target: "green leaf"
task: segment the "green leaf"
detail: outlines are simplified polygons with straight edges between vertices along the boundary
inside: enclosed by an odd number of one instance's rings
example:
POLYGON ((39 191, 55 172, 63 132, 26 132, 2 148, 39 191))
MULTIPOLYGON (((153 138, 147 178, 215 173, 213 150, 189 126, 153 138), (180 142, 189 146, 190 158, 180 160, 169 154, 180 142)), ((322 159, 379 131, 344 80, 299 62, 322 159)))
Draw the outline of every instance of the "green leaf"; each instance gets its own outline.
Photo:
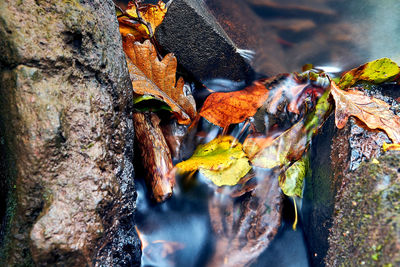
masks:
POLYGON ((306 175, 306 171, 308 167, 308 160, 307 156, 303 156, 300 160, 296 162, 289 167, 284 174, 280 175, 279 180, 279 184, 284 194, 288 196, 295 196, 302 197, 303 187, 304 183, 304 179, 306 175))
POLYGON ((351 86, 357 82, 357 81, 362 80, 371 82, 375 84, 379 84, 388 81, 392 79, 400 73, 400 68, 395 62, 388 58, 383 58, 365 64, 347 72, 342 76, 340 81, 338 85, 342 89, 347 88, 351 86))
POLYGON ((246 155, 242 149, 242 144, 237 141, 233 136, 220 136, 206 144, 198 146, 191 158, 176 165, 181 172, 190 172, 198 170, 206 177, 212 181, 218 186, 229 185, 235 185, 251 169, 246 155))
POLYGON ((134 107, 136 110, 144 112, 145 111, 150 111, 154 112, 163 111, 167 111, 172 112, 172 111, 171 107, 166 104, 165 102, 158 98, 151 95, 143 95, 136 97, 133 101, 134 107))

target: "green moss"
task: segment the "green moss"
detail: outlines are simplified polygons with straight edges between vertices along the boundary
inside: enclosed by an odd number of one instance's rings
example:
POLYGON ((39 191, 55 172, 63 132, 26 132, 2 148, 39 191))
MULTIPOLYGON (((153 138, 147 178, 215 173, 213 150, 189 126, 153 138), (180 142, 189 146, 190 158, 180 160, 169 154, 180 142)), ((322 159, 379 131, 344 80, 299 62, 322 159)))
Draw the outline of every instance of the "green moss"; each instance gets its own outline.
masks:
POLYGON ((345 263, 346 266, 358 266, 362 262, 367 266, 383 266, 384 263, 393 263, 400 264, 400 253, 397 249, 400 243, 400 238, 397 234, 400 226, 400 215, 398 211, 400 204, 400 185, 398 179, 397 169, 400 164, 400 153, 391 153, 379 159, 380 164, 375 164, 365 163, 355 172, 349 175, 349 179, 343 193, 335 206, 336 214, 330 238, 330 248, 327 259, 328 266, 332 266, 333 262, 345 263))

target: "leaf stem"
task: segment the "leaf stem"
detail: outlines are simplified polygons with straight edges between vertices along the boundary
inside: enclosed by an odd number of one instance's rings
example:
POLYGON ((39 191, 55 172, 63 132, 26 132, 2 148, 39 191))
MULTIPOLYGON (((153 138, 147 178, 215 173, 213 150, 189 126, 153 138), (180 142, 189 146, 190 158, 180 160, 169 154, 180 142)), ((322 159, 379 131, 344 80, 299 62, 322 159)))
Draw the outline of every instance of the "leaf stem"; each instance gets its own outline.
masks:
POLYGON ((295 215, 295 220, 292 227, 293 227, 293 230, 296 230, 298 220, 297 207, 296 200, 294 196, 292 198, 294 203, 295 215))

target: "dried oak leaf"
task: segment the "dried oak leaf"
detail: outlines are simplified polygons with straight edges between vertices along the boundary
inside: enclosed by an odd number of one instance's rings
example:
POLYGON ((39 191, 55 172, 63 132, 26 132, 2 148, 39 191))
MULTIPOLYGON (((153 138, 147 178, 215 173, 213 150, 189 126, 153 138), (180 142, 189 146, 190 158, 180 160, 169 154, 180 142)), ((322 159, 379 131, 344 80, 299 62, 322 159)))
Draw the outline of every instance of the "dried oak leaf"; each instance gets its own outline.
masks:
POLYGON ((189 124, 192 118, 196 117, 196 111, 194 98, 190 95, 185 95, 183 88, 184 86, 184 81, 182 77, 176 81, 176 75, 177 61, 173 54, 168 54, 160 61, 157 57, 156 50, 148 39, 144 43, 134 42, 134 37, 128 34, 123 43, 124 50, 127 56, 127 60, 128 68, 134 92, 139 95, 151 95, 163 101, 170 107, 177 118, 179 123, 184 124, 189 124))
POLYGON ((260 107, 261 107, 268 97, 269 92, 265 85, 266 80, 259 80, 261 81, 256 81, 251 85, 242 90, 233 92, 220 92, 214 93, 208 96, 199 114, 210 122, 223 128, 227 127, 232 124, 239 123, 254 115, 260 107))
POLYGON ((400 72, 399 66, 394 62, 388 58, 382 58, 362 65, 343 74, 338 85, 341 89, 347 88, 351 86, 360 80, 368 81, 377 84, 390 80, 397 76, 400 72))
POLYGON ((338 88, 336 84, 332 80, 331 85, 331 93, 335 101, 336 106, 335 113, 335 120, 336 126, 340 129, 345 126, 350 116, 356 117, 366 124, 371 129, 380 129, 386 132, 389 138, 395 143, 400 143, 400 117, 394 114, 390 109, 390 105, 383 101, 366 95, 362 91, 354 90, 345 91, 338 88))
POLYGON ((179 163, 175 166, 182 172, 192 172, 198 170, 206 177, 218 186, 229 185, 236 185, 242 177, 246 175, 250 171, 251 167, 245 154, 242 149, 242 144, 237 141, 233 136, 220 136, 206 144, 198 146, 191 158, 185 161, 179 163))
MULTIPOLYGON (((137 11, 134 3, 130 2, 125 12, 131 17, 123 16, 118 17, 120 33, 125 38, 128 34, 132 34, 135 38, 136 41, 142 41, 151 37, 149 30, 147 26, 133 19, 138 19, 137 11)), ((150 26, 153 34, 154 34, 155 30, 162 22, 164 18, 167 11, 165 4, 160 0, 157 5, 139 3, 139 11, 141 18, 146 23, 150 26)))

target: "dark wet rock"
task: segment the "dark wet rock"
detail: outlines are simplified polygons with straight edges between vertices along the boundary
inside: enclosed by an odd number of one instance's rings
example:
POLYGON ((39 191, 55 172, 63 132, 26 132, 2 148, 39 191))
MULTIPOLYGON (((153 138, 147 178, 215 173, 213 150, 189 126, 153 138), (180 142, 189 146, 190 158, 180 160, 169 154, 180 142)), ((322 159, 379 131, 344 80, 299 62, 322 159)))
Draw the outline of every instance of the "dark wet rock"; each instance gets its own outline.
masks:
POLYGON ((206 2, 214 16, 217 18, 219 23, 239 48, 255 51, 255 55, 251 63, 256 72, 266 75, 272 75, 285 72, 288 70, 284 63, 285 54, 279 42, 279 38, 277 34, 268 24, 265 20, 257 15, 249 6, 246 1, 240 0, 233 1, 215 0, 207 0, 206 2))
POLYGON ((342 129, 337 129, 334 123, 334 117, 332 114, 321 130, 320 134, 313 138, 311 162, 312 175, 306 179, 305 191, 303 201, 302 216, 306 238, 309 247, 310 255, 314 266, 324 266, 324 258, 327 252, 329 246, 328 242, 329 230, 332 226, 336 196, 342 185, 346 175, 351 175, 351 171, 356 169, 362 162, 371 160, 377 158, 381 155, 381 148, 384 141, 389 142, 388 136, 380 131, 373 131, 365 130, 360 123, 354 119, 350 119, 348 124, 342 129))
POLYGON ((238 48, 226 34, 202 1, 192 0, 174 0, 170 6, 163 22, 156 31, 156 38, 162 47, 169 52, 174 53, 177 58, 179 63, 196 78, 202 81, 214 78, 224 78, 236 81, 242 81, 251 79, 254 71, 238 51, 238 48))
POLYGON ((33 264, 40 266, 84 266, 96 263, 101 266, 127 266, 136 264, 140 256, 140 245, 135 233, 133 215, 135 207, 135 190, 133 184, 132 147, 133 137, 130 113, 132 94, 112 1, 0 1, 0 102, 1 150, 4 160, 1 165, 1 193, 7 192, 7 212, 2 211, 1 240, 1 263, 7 266, 19 266, 33 264))
MULTIPOLYGON (((312 150, 311 163, 312 175, 306 181, 302 211, 302 218, 304 222, 306 239, 309 247, 310 255, 314 266, 325 266, 324 259, 329 248, 328 236, 330 235, 330 231, 334 231, 337 226, 333 226, 333 216, 342 211, 336 207, 341 198, 341 194, 337 194, 346 188, 348 182, 354 180, 355 172, 363 162, 371 163, 373 159, 377 159, 381 162, 380 156, 383 154, 381 149, 384 142, 391 142, 383 131, 366 129, 364 124, 357 119, 351 118, 347 124, 343 129, 337 129, 334 123, 334 116, 332 115, 322 128, 319 134, 312 140, 312 150)), ((383 85, 385 86, 374 86, 368 93, 389 103, 396 103, 391 96, 396 96, 397 87, 383 85)), ((392 107, 397 110, 395 105, 392 107)))
POLYGON ((400 190, 400 152, 390 152, 379 158, 379 162, 364 162, 358 170, 345 176, 340 192, 336 197, 335 214, 332 229, 329 238, 329 249, 326 258, 326 266, 400 266, 400 260, 400 190))

